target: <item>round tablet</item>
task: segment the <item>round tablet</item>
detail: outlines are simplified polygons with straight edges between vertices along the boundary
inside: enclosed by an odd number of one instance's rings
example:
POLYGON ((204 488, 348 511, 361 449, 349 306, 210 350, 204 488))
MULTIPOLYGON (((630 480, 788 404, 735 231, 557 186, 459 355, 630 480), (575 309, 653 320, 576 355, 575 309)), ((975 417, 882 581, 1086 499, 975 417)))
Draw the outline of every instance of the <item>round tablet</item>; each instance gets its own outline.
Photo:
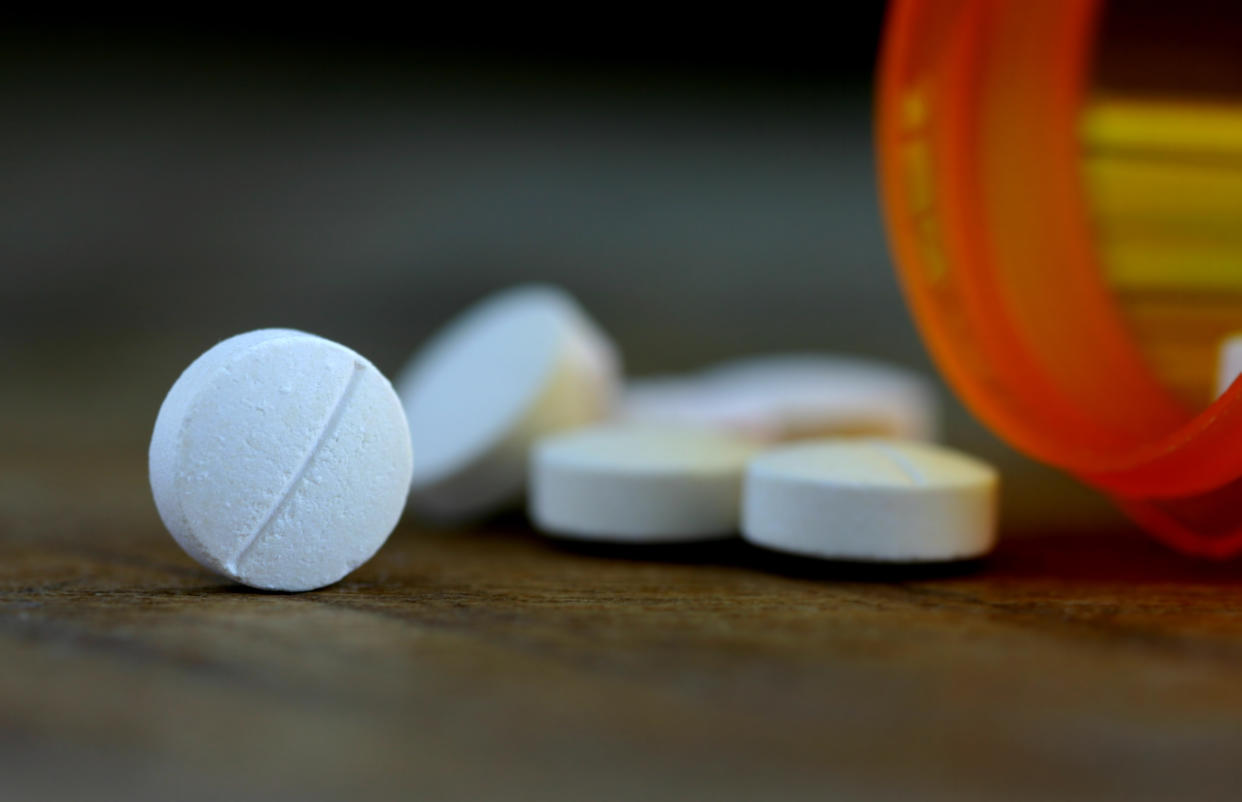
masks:
POLYGON ((746 463, 757 447, 749 440, 719 432, 694 428, 640 426, 617 424, 589 428, 541 440, 532 454, 529 512, 535 525, 546 532, 568 538, 618 542, 672 542, 716 538, 737 532, 741 481, 746 463))
POLYGON ((865 435, 924 440, 934 439, 938 431, 939 404, 931 384, 917 373, 885 362, 826 354, 788 354, 746 358, 724 363, 705 371, 702 377, 707 392, 728 398, 737 406, 768 409, 779 441, 833 435, 865 435))
POLYGON ((741 397, 724 392, 715 392, 698 375, 645 377, 627 381, 620 405, 620 419, 636 424, 709 428, 732 433, 765 442, 778 441, 783 433, 782 421, 772 406, 755 397, 741 397))
POLYGON ((524 286, 493 295, 459 316, 415 355, 396 384, 410 424, 415 452, 419 455, 410 488, 410 508, 434 518, 459 519, 483 514, 519 500, 524 490, 530 446, 541 436, 603 419, 610 414, 619 381, 619 362, 614 346, 567 294, 552 287, 524 286))
POLYGON ((776 442, 834 435, 883 436, 930 440, 937 436, 939 403, 929 382, 914 372, 881 362, 837 356, 807 354, 756 357, 728 362, 685 377, 661 377, 633 380, 626 386, 621 415, 626 420, 643 423, 707 426, 776 442))
POLYGON ((150 481, 157 509, 166 527, 183 549, 203 566, 251 587, 290 591, 310 590, 336 582, 374 554, 396 525, 404 505, 412 467, 409 432, 398 398, 387 380, 370 362, 344 346, 299 331, 270 329, 251 332, 221 342, 194 361, 175 382, 158 412, 149 452, 150 481))
POLYGON ((896 562, 946 561, 978 557, 991 550, 995 540, 998 477, 994 469, 976 459, 933 445, 882 439, 834 439, 802 442, 770 450, 753 459, 747 469, 743 494, 742 534, 751 543, 784 552, 831 559, 896 562))

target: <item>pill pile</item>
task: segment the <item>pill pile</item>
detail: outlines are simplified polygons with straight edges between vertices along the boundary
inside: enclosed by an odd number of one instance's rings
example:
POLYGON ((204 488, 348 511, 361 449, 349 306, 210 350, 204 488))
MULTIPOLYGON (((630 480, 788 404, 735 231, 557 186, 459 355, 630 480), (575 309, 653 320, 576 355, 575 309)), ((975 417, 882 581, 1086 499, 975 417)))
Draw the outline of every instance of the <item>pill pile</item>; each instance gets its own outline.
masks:
POLYGON ((466 310, 413 355, 393 386, 370 362, 346 347, 303 332, 280 329, 254 331, 222 341, 193 362, 174 383, 157 415, 149 453, 151 487, 159 514, 174 539, 200 564, 234 581, 264 590, 301 591, 333 584, 375 554, 406 511, 425 520, 467 522, 525 501, 533 526, 555 538, 631 544, 691 542, 737 535, 762 548, 822 559, 909 563, 971 559, 988 553, 995 541, 998 474, 980 461, 930 443, 938 431, 936 396, 920 376, 891 366, 854 358, 810 354, 742 359, 688 375, 625 380, 617 347, 571 296, 555 287, 531 285, 502 291, 466 310))

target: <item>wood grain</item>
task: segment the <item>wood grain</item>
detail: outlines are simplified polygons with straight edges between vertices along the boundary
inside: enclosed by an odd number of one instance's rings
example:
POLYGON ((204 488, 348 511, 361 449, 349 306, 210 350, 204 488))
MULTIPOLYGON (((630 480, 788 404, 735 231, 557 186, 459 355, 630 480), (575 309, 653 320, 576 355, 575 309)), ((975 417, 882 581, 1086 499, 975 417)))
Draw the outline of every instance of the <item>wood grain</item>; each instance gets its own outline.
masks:
POLYGON ((142 456, 79 452, 10 457, 1 464, 0 480, 0 785, 6 799, 418 798, 423 799, 1226 798, 1242 779, 1242 565, 1204 564, 1176 557, 1131 532, 1051 533, 1012 537, 985 563, 936 571, 880 570, 779 559, 736 542, 645 550, 574 549, 536 536, 516 517, 468 531, 428 531, 404 524, 376 558, 334 588, 298 595, 255 593, 197 568, 161 529, 147 494, 142 456))

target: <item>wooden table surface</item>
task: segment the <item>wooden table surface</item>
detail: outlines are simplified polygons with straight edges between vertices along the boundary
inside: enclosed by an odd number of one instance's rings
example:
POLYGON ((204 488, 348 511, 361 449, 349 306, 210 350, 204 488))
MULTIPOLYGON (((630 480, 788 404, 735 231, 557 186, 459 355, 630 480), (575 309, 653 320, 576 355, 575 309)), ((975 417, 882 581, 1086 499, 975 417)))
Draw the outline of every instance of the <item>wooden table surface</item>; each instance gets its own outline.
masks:
POLYGON ((471 531, 429 531, 404 523, 377 557, 335 587, 298 595, 253 592, 221 580, 186 558, 160 526, 150 503, 143 454, 79 451, 7 454, 0 468, 0 799, 200 798, 640 799, 916 798, 1129 799, 1234 797, 1242 771, 1242 567, 1182 560, 1129 531, 1014 535, 985 563, 936 572, 879 571, 774 558, 735 541, 677 549, 583 551, 542 539, 515 516, 471 531))
POLYGON ((1242 564, 1193 563, 1143 539, 1089 494, 1011 454, 950 406, 950 441, 1002 464, 1006 537, 991 560, 941 573, 888 572, 778 560, 736 542, 673 550, 584 553, 537 537, 516 516, 457 533, 402 525, 377 557, 335 587, 299 595, 253 593, 202 570, 179 550, 158 521, 147 486, 145 451, 158 403, 182 367, 218 339, 256 326, 298 326, 349 344, 389 371, 462 304, 503 285, 535 279, 566 283, 617 339, 633 374, 687 369, 751 351, 825 349, 881 357, 928 369, 886 255, 869 143, 870 93, 811 88, 748 89, 731 75, 710 87, 598 86, 581 77, 516 88, 512 80, 391 78, 383 61, 369 78, 343 62, 307 71, 277 53, 269 64, 132 59, 26 57, 4 72, 0 93, 17 124, 0 131, 7 168, 0 194, 0 716, 0 802, 69 799, 777 800, 782 799, 1234 799, 1242 781, 1242 564))

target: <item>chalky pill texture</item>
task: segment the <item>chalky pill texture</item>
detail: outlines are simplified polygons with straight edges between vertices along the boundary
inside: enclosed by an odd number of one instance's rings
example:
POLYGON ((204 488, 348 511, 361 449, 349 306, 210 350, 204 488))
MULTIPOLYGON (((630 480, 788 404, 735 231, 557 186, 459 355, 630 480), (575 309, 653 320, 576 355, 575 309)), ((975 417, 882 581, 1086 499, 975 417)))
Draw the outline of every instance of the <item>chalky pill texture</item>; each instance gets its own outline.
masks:
POLYGON ((431 518, 459 520, 487 513, 519 500, 525 487, 530 446, 541 436, 601 420, 610 413, 620 380, 619 358, 613 345, 569 295, 551 286, 524 285, 489 296, 454 320, 413 357, 397 383, 419 456, 410 487, 410 509, 431 518))
POLYGON ((758 446, 752 441, 726 433, 697 428, 614 424, 582 429, 540 440, 532 454, 529 511, 536 526, 548 533, 575 539, 634 543, 677 542, 716 538, 735 533, 739 523, 741 483, 745 465, 758 446))
POLYGON ((374 554, 398 522, 405 500, 413 464, 409 432, 399 400, 388 381, 370 362, 344 346, 296 330, 269 329, 246 333, 221 342, 190 365, 172 387, 157 416, 149 454, 150 481, 161 520, 184 550, 204 566, 251 587, 290 591, 308 590, 336 582, 374 554))
POLYGON ((946 561, 979 557, 995 545, 997 473, 982 461, 930 444, 880 439, 826 439, 780 447, 761 454, 749 463, 744 486, 742 533, 749 542, 788 553, 832 559, 892 562, 946 561))

